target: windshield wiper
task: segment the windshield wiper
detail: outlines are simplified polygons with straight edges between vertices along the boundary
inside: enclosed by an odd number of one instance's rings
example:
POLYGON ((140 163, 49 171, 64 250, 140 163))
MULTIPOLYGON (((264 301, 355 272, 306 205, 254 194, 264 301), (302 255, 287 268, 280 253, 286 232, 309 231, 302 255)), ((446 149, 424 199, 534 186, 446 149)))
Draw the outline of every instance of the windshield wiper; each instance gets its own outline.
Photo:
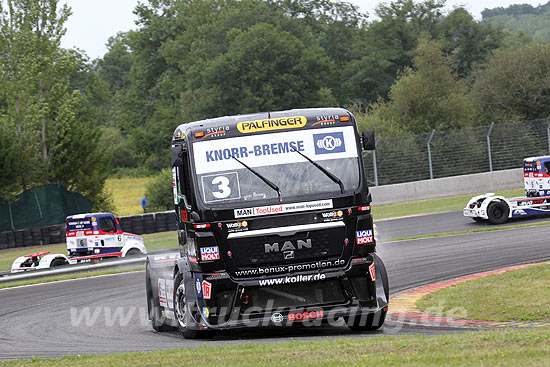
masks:
POLYGON ((282 194, 278 186, 268 179, 247 165, 243 162, 231 155, 231 157, 242 165, 259 178, 271 188, 276 191, 278 195, 279 201, 282 201, 282 194))
POLYGON ((322 172, 334 182, 338 184, 340 188, 342 195, 344 192, 344 186, 343 182, 339 178, 322 166, 310 158, 292 147, 290 148, 295 152, 299 154, 307 160, 322 172))

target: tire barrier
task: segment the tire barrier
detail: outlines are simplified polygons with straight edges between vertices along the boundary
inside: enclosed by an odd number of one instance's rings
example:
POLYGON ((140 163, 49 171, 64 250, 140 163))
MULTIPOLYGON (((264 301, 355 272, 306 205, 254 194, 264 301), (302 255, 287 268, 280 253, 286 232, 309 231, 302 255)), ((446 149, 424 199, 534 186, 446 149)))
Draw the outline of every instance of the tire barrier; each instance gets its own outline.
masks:
MULTIPOLYGON (((0 250, 22 247, 37 246, 65 243, 65 224, 58 225, 13 231, 0 232, 0 250)), ((170 231, 176 230, 176 219, 174 211, 151 213, 129 216, 118 217, 118 219, 123 231, 139 235, 143 234, 170 231)))

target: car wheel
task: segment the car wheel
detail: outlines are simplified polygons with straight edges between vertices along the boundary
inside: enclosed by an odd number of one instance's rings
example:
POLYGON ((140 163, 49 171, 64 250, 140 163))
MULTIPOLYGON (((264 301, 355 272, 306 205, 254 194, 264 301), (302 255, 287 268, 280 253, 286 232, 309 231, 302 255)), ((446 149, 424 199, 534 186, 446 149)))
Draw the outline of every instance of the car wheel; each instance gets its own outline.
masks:
POLYGON ((140 255, 142 254, 140 250, 136 248, 129 249, 126 253, 125 257, 131 256, 135 256, 140 255))
POLYGON ((51 262, 50 267, 53 267, 65 265, 67 264, 67 261, 64 259, 60 258, 56 258, 51 262))
POLYGON ((178 329, 185 339, 209 339, 215 336, 217 330, 195 330, 190 328, 191 323, 196 324, 190 313, 191 311, 186 299, 185 282, 183 275, 179 272, 174 281, 174 312, 176 319, 178 329))
POLYGON ((489 204, 487 211, 488 219, 491 224, 500 224, 504 223, 508 219, 509 211, 508 205, 502 202, 498 201, 494 201, 489 204))

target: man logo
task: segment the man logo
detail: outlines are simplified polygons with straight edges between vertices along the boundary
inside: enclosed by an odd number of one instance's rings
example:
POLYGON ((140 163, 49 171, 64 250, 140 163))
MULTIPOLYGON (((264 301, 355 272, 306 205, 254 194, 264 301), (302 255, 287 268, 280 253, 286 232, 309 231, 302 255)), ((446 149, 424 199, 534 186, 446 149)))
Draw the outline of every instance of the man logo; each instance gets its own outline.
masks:
POLYGON ((283 252, 286 257, 286 253, 292 251, 292 256, 294 256, 294 250, 300 250, 304 248, 312 249, 312 244, 311 239, 304 240, 297 240, 296 245, 290 241, 286 241, 280 246, 279 242, 272 243, 274 244, 267 243, 264 245, 264 249, 265 253, 276 252, 283 252))
POLYGON ((333 132, 335 133, 315 134, 313 136, 314 140, 315 152, 317 154, 323 154, 338 153, 345 152, 345 147, 343 133, 341 132, 333 132))

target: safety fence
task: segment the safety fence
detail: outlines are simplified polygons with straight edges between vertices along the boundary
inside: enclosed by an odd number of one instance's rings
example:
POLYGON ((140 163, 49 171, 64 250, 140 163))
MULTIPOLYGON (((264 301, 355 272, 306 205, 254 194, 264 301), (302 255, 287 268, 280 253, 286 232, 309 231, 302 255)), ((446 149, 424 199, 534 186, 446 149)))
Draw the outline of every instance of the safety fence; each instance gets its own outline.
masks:
POLYGON ((535 120, 493 124, 485 126, 470 127, 455 130, 437 131, 409 136, 377 137, 375 151, 364 152, 364 161, 369 184, 375 186, 478 173, 522 167, 523 158, 533 156, 550 154, 550 118, 535 120))
MULTIPOLYGON (((21 230, 0 232, 0 250, 4 249, 65 243, 65 224, 55 225, 21 230)), ((176 219, 174 210, 173 211, 162 212, 136 215, 132 216, 123 216, 118 218, 123 231, 139 235, 142 234, 171 231, 176 229, 176 219)))

